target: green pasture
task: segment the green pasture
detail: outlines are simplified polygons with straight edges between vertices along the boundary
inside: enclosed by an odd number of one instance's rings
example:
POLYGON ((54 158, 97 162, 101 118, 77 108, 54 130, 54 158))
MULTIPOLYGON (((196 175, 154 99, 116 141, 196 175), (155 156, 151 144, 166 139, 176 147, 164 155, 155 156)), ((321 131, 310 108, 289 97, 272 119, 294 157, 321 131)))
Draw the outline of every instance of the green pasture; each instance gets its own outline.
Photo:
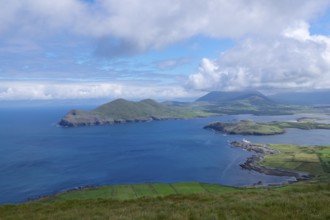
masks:
POLYGON ((230 187, 214 184, 206 184, 194 182, 180 182, 182 183, 164 184, 157 183, 135 184, 115 185, 98 187, 80 190, 75 190, 67 192, 60 193, 54 196, 47 197, 40 200, 40 201, 49 202, 71 200, 103 199, 126 200, 141 198, 162 197, 170 195, 187 194, 210 193, 222 193, 235 191, 240 189, 235 187, 230 187))
POLYGON ((238 219, 254 219, 258 220, 271 219, 330 219, 330 183, 301 182, 296 184, 278 187, 254 188, 238 188, 228 187, 212 184, 190 183, 164 184, 144 184, 104 187, 60 194, 49 200, 45 200, 14 205, 0 205, 0 220, 6 220, 46 219, 57 220, 67 220, 80 219, 84 220, 111 219, 175 219, 203 219, 207 220, 238 219), (155 196, 154 189, 160 192, 171 194, 166 196, 155 196), (120 200, 111 197, 117 193, 123 193, 120 200))
POLYGON ((309 147, 303 146, 292 145, 284 144, 270 144, 269 146, 279 151, 277 154, 269 155, 265 156, 263 160, 259 163, 264 166, 287 169, 296 170, 307 172, 316 177, 324 176, 325 175, 329 175, 330 171, 330 147, 322 146, 309 147))

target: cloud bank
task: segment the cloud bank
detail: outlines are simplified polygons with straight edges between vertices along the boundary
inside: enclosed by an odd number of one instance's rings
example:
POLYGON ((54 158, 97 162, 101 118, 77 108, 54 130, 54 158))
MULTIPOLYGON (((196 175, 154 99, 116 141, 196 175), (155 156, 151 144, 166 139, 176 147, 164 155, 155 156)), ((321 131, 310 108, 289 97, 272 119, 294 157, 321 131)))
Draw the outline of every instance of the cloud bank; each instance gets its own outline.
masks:
POLYGON ((198 72, 189 76, 187 87, 202 90, 224 90, 228 91, 249 89, 268 90, 273 90, 294 89, 298 90, 313 89, 325 89, 330 88, 330 37, 319 35, 311 35, 309 31, 309 27, 307 23, 301 22, 294 26, 283 31, 281 36, 272 38, 258 38, 246 39, 233 48, 226 51, 216 60, 211 60, 206 58, 202 60, 198 72))
POLYGON ((181 98, 183 99, 196 97, 202 94, 199 92, 188 92, 180 86, 171 85, 163 86, 145 86, 128 84, 112 83, 101 83, 83 82, 85 83, 77 82, 47 82, 43 81, 37 82, 17 82, 7 81, 0 84, 0 100, 43 100, 66 99, 89 99, 106 98, 110 99, 119 98, 138 98, 142 99, 147 98, 156 98, 164 100, 168 100, 174 98, 181 98))
POLYGON ((329 37, 310 34, 307 25, 325 11, 330 5, 329 0, 281 0, 275 1, 247 0, 166 0, 162 1, 148 0, 58 0, 54 1, 36 0, 1 0, 0 13, 0 100, 17 99, 62 99, 114 97, 158 97, 169 98, 198 96, 200 90, 287 89, 330 88, 329 58, 330 50, 329 37), (216 60, 208 58, 203 59, 197 73, 190 75, 185 88, 182 87, 187 76, 186 72, 173 73, 178 66, 191 65, 195 56, 189 56, 192 51, 181 47, 186 52, 173 56, 184 43, 202 37, 200 48, 209 43, 206 47, 220 46, 222 38, 239 44, 224 52, 216 60), (145 58, 161 50, 171 45, 179 45, 177 49, 157 57, 145 58), (72 82, 67 82, 65 78, 72 78, 72 82), (144 58, 150 62, 146 66, 144 58), (96 83, 95 78, 103 79, 96 83), (184 88, 194 89, 187 92, 184 88), (78 82, 83 77, 86 81, 78 82))
POLYGON ((241 37, 247 34, 257 34, 272 35, 282 31, 284 27, 300 20, 309 20, 329 5, 327 0, 297 0, 292 1, 282 0, 274 1, 246 0, 209 0, 205 1, 191 0, 167 0, 163 1, 145 0, 96 0, 92 2, 80 0, 58 0, 54 1, 34 0, 11 0, 1 4, 0 15, 0 37, 22 36, 37 39, 65 33, 98 39, 97 53, 103 56, 125 55, 144 51, 148 49, 161 48, 176 42, 199 35, 216 38, 234 38, 241 37))

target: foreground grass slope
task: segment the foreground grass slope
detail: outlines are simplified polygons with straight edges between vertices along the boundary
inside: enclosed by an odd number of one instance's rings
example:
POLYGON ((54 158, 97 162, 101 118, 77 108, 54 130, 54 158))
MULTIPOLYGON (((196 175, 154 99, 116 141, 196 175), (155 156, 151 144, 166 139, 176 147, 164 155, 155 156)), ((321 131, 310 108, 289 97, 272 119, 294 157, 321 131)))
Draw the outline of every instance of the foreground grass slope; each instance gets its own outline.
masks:
POLYGON ((158 183, 140 184, 129 184, 106 186, 87 189, 81 190, 74 190, 70 192, 66 192, 58 194, 54 196, 44 198, 39 201, 44 202, 53 202, 69 200, 103 199, 126 200, 141 198, 146 197, 162 197, 172 195, 183 194, 202 193, 225 192, 229 192, 243 190, 242 188, 230 187, 214 184, 206 184, 194 182, 181 182, 183 183, 163 184, 158 183))
POLYGON ((271 188, 249 189, 244 190, 232 188, 228 188, 217 191, 217 187, 211 184, 209 188, 202 184, 191 183, 190 187, 185 184, 180 184, 184 193, 180 193, 163 197, 146 197, 138 199, 120 201, 111 199, 98 199, 94 198, 86 199, 66 199, 54 201, 29 203, 17 205, 10 205, 0 206, 0 219, 108 219, 277 219, 330 219, 330 183, 301 183, 284 187, 271 188), (210 189, 213 192, 205 192, 210 189))

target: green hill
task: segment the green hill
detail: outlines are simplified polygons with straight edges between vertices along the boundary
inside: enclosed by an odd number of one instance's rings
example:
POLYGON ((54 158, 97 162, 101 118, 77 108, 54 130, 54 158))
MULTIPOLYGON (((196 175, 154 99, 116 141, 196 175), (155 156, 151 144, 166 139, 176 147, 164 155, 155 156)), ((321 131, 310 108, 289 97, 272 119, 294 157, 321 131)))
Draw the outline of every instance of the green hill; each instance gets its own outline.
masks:
POLYGON ((134 102, 128 101, 124 99, 118 99, 103 105, 95 109, 94 111, 99 113, 110 117, 114 119, 134 119, 138 118, 159 117, 179 117, 179 110, 161 104, 151 99, 146 99, 139 102, 134 102))
POLYGON ((117 123, 134 122, 142 122, 155 120, 174 119, 178 119, 205 116, 209 114, 183 107, 174 107, 162 104, 159 103, 151 99, 147 99, 140 101, 136 102, 130 101, 123 99, 117 99, 110 102, 102 105, 91 111, 73 110, 68 113, 63 117, 59 123, 59 125, 67 127, 85 126, 94 125, 100 125, 117 123))
POLYGON ((275 102, 268 97, 257 91, 243 91, 231 92, 213 91, 201 97, 191 104, 198 107, 203 111, 215 114, 227 114, 231 115, 236 114, 243 114, 266 115, 279 115, 290 114, 307 113, 314 112, 317 110, 308 106, 286 105, 280 104, 275 102))

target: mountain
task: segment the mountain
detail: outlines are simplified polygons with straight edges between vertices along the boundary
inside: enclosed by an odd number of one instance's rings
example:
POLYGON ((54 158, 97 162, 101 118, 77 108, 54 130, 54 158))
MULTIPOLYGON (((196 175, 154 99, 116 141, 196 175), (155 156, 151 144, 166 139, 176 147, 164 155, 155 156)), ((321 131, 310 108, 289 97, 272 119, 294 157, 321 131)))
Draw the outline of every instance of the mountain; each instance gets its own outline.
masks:
POLYGON ((278 100, 287 100, 289 104, 302 104, 314 102, 319 104, 330 103, 330 92, 316 93, 299 93, 283 94, 270 98, 257 91, 227 92, 213 91, 201 97, 194 102, 190 103, 173 101, 159 103, 151 99, 146 99, 141 101, 135 102, 122 99, 117 99, 111 102, 102 105, 91 111, 73 110, 69 112, 60 120, 59 125, 69 127, 107 124, 131 122, 138 122, 156 120, 187 118, 215 115, 230 114, 243 114, 266 115, 292 114, 296 113, 315 112, 314 106, 302 106, 284 105, 285 101, 279 104, 278 100), (278 101, 274 103, 273 99, 278 101))
POLYGON ((274 101, 268 97, 257 91, 226 92, 213 91, 198 99, 194 103, 195 106, 199 106, 199 108, 205 112, 216 114, 243 114, 266 115, 278 115, 300 113, 310 112, 315 110, 307 106, 285 105, 274 101))
POLYGON ((168 106, 170 106, 185 107, 190 105, 192 103, 188 102, 172 101, 165 101, 161 103, 168 106))
POLYGON ((217 91, 213 91, 197 99, 195 102, 199 102, 220 103, 226 103, 231 102, 244 101, 254 105, 267 104, 271 104, 274 102, 273 101, 261 93, 257 91, 247 91, 227 92, 217 91))
POLYGON ((176 107, 172 107, 161 104, 151 99, 147 99, 137 102, 130 101, 123 99, 117 99, 113 101, 102 105, 91 111, 76 110, 72 110, 63 117, 59 123, 60 126, 71 127, 81 126, 98 125, 118 123, 133 122, 142 122, 147 121, 158 120, 184 118, 203 116, 203 114, 189 109, 176 107))
POLYGON ((279 103, 286 104, 307 105, 329 105, 330 103, 330 91, 314 91, 312 92, 293 92, 279 93, 271 96, 269 97, 279 103))

